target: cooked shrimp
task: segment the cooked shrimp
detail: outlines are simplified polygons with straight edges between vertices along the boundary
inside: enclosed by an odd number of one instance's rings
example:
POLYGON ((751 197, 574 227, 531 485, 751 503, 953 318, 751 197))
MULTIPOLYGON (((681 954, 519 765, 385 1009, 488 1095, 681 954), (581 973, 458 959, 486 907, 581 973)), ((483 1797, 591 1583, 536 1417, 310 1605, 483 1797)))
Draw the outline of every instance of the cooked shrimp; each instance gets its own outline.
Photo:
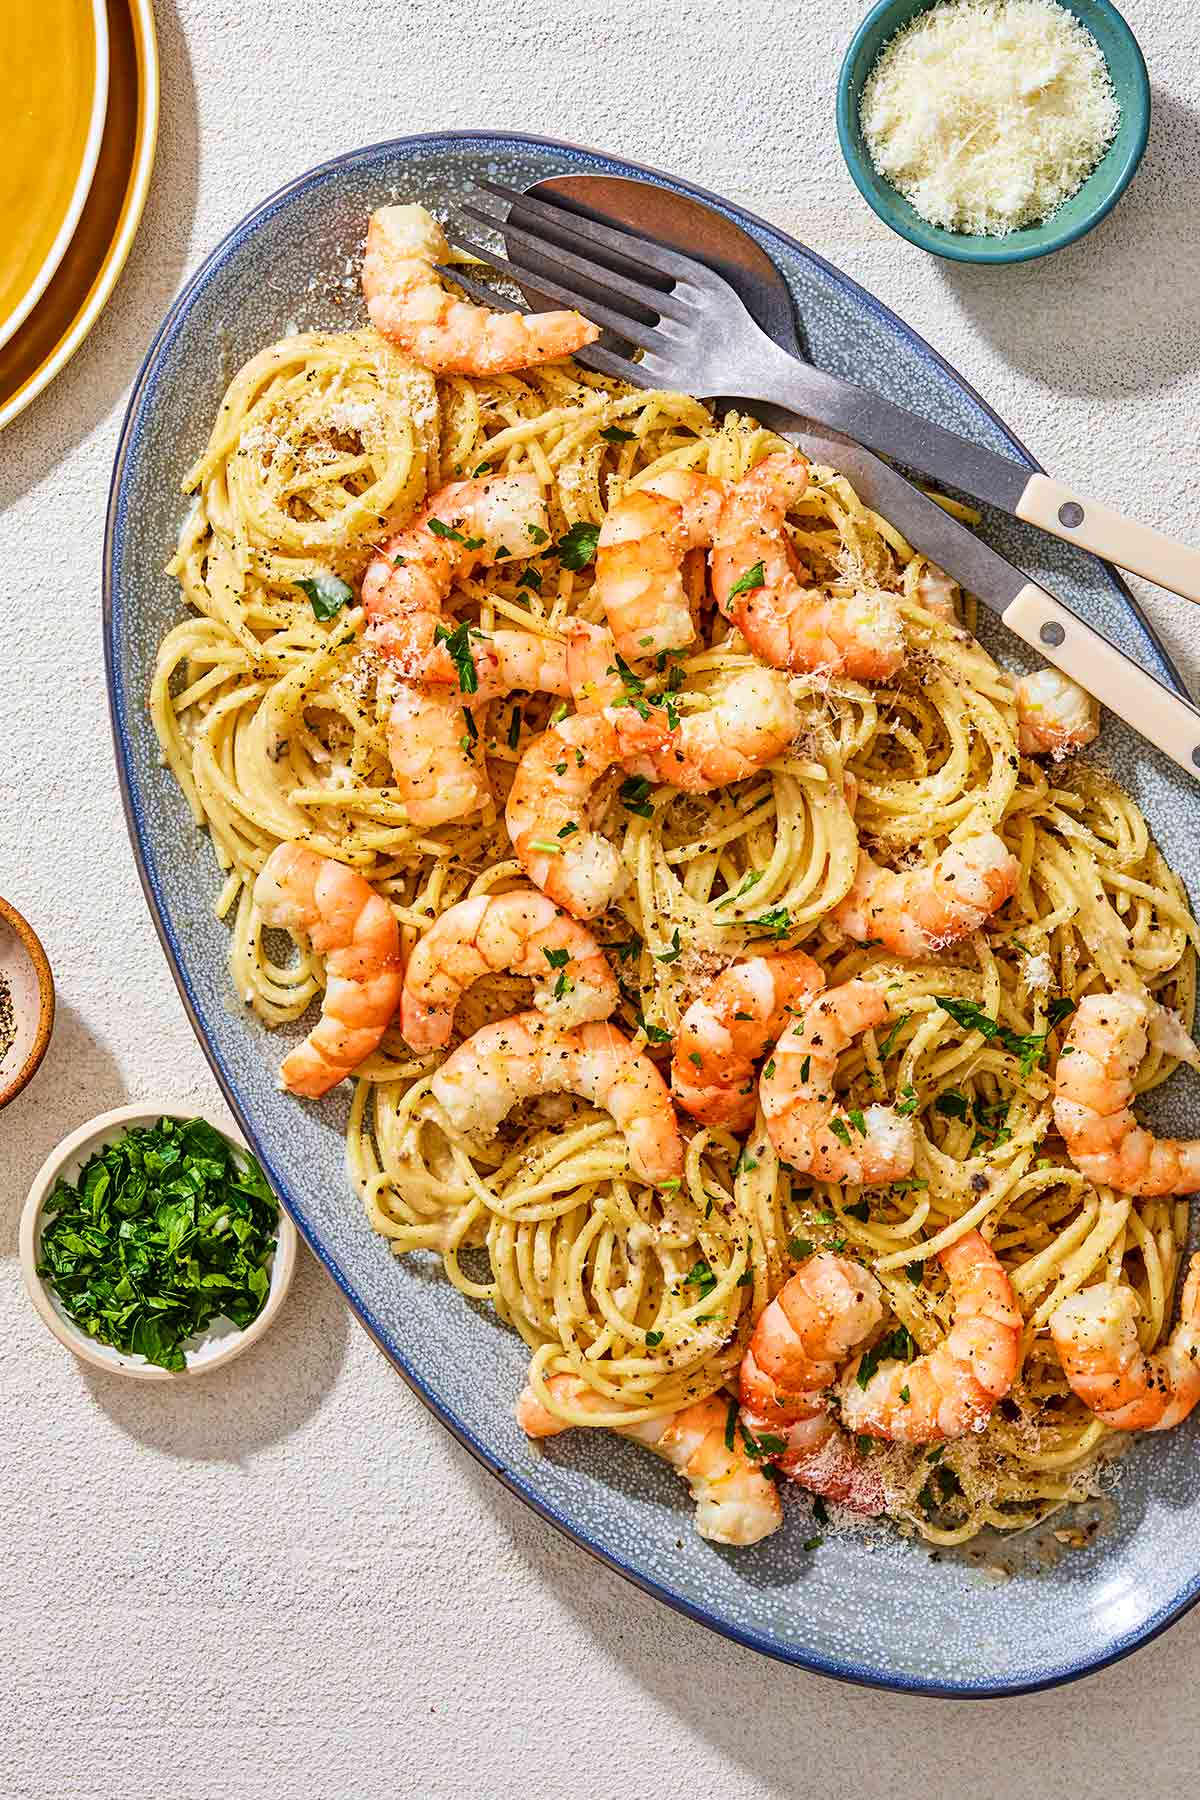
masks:
POLYGON ((707 791, 747 777, 779 755, 796 734, 798 717, 785 680, 772 671, 755 669, 735 677, 707 712, 689 714, 671 728, 664 708, 647 708, 647 719, 628 706, 612 706, 597 714, 575 714, 531 742, 521 759, 506 805, 506 823, 515 852, 530 880, 579 919, 596 916, 618 895, 630 879, 615 846, 588 824, 595 786, 611 766, 620 765, 630 775, 669 784, 694 792, 707 791))
POLYGON ((849 1431, 917 1445, 944 1440, 983 1430, 997 1401, 1008 1393, 1015 1377, 1023 1321, 1008 1277, 988 1243, 973 1230, 939 1253, 955 1302, 952 1325, 945 1339, 932 1350, 907 1363, 894 1358, 881 1363, 862 1385, 857 1363, 845 1372, 840 1389, 841 1416, 849 1431))
POLYGON ((756 655, 771 666, 798 672, 820 670, 872 681, 887 680, 904 661, 904 641, 895 596, 881 592, 861 592, 847 597, 827 596, 800 584, 797 560, 785 527, 786 510, 806 491, 809 464, 795 452, 780 452, 766 458, 730 489, 717 517, 711 559, 713 591, 721 611, 735 623, 756 655))
POLYGON ((549 535, 542 487, 533 473, 515 475, 451 483, 433 494, 414 523, 382 544, 363 576, 361 596, 369 622, 368 641, 397 660, 408 679, 423 679, 441 619, 442 606, 455 581, 479 566, 491 566, 507 557, 529 556, 549 535))
POLYGON ((491 798, 482 745, 471 732, 472 716, 463 706, 458 692, 445 688, 420 689, 406 682, 397 686, 388 719, 388 748, 396 788, 411 822, 429 828, 476 812, 491 798))
POLYGON ((381 207, 370 217, 361 279, 370 319, 379 331, 429 369, 441 373, 488 375, 518 370, 570 355, 599 336, 598 329, 575 311, 556 311, 525 315, 491 311, 457 298, 444 288, 434 266, 452 254, 442 229, 424 208, 414 205, 381 207))
POLYGON ((634 1051, 628 1039, 608 1023, 588 1023, 574 1030, 559 1030, 534 1010, 481 1028, 454 1051, 432 1078, 432 1090, 455 1128, 467 1139, 490 1140, 514 1105, 549 1093, 574 1092, 611 1113, 627 1140, 630 1166, 639 1179, 651 1184, 678 1177, 683 1168, 683 1148, 668 1088, 649 1058, 634 1051))
POLYGON ((919 604, 938 619, 951 624, 958 624, 958 600, 960 593, 960 585, 935 564, 926 561, 915 583, 915 595, 919 604))
MULTIPOLYGON (((749 1546, 774 1532, 782 1522, 782 1510, 776 1487, 750 1457, 738 1433, 731 1447, 727 1444, 728 1402, 714 1395, 661 1418, 613 1427, 620 1434, 636 1439, 663 1456, 688 1484, 696 1504, 696 1530, 708 1540, 729 1545, 749 1546)), ((527 1435, 538 1440, 571 1428, 568 1422, 545 1408, 527 1384, 515 1408, 518 1422, 527 1435)), ((563 1372, 549 1376, 545 1386, 565 1405, 598 1414, 610 1411, 606 1398, 579 1378, 563 1372)))
POLYGON ((1057 761, 1095 740, 1099 732, 1098 704, 1082 687, 1055 669, 1046 668, 1022 677, 1016 684, 1016 692, 1020 751, 1027 755, 1049 754, 1057 761))
POLYGON ((617 661, 616 647, 610 629, 573 618, 565 626, 567 687, 579 712, 597 712, 623 698, 627 691, 617 661))
POLYGON ((836 1105, 833 1084, 838 1057, 859 1033, 881 1023, 889 1008, 882 988, 866 981, 854 980, 820 994, 781 1035, 759 1080, 759 1098, 770 1137, 779 1155, 799 1172, 826 1181, 872 1185, 894 1181, 911 1173, 914 1151, 913 1120, 879 1104, 848 1111, 836 1105))
POLYGON ((753 1067, 783 1030, 797 1002, 825 987, 824 971, 800 950, 772 955, 755 956, 724 970, 684 1013, 676 1038, 670 1085, 677 1104, 703 1123, 741 1132, 752 1125, 757 1105, 753 1067))
POLYGON ((931 864, 899 872, 887 871, 861 849, 854 885, 832 915, 832 920, 847 936, 859 942, 879 941, 892 954, 913 958, 936 952, 974 932, 1014 894, 1021 866, 995 833, 987 832, 948 849, 931 864))
POLYGON ((1054 1072, 1054 1119, 1073 1164, 1092 1182, 1110 1186, 1126 1194, 1149 1197, 1191 1193, 1200 1188, 1200 1140, 1159 1139, 1138 1124, 1132 1109, 1134 1082, 1152 1036, 1169 1052, 1195 1062, 1200 1054, 1172 1015, 1139 994, 1120 992, 1086 997, 1080 1001, 1054 1072))
POLYGON ((629 661, 688 645, 696 634, 682 576, 682 562, 687 551, 709 544, 725 490, 721 480, 685 469, 662 472, 623 497, 608 511, 601 528, 596 555, 596 592, 603 602, 619 653, 629 661))
POLYGON ((1200 1253, 1192 1256, 1182 1296, 1179 1321, 1166 1344, 1156 1353, 1148 1354, 1140 1347, 1137 1330, 1138 1301, 1134 1293, 1124 1285, 1102 1284, 1086 1288, 1063 1301, 1050 1317, 1050 1329, 1065 1374, 1073 1391, 1105 1425, 1118 1430, 1165 1430, 1176 1425, 1189 1415, 1200 1399, 1200 1253))
POLYGON ((424 665, 421 679, 430 684, 451 684, 464 693, 464 701, 475 707, 519 689, 565 697, 572 693, 568 669, 568 642, 527 631, 501 629, 490 632, 459 627, 471 663, 465 693, 463 683, 465 658, 456 661, 453 646, 444 641, 435 644, 424 665))
POLYGON ((620 998, 616 980, 594 936, 540 892, 522 891, 470 897, 448 908, 421 937, 408 960, 401 1000, 401 1031, 410 1047, 422 1053, 443 1047, 450 1039, 456 1006, 469 987, 483 976, 505 970, 534 980, 534 1005, 556 1026, 567 1027, 608 1017, 620 998))
POLYGON ((773 669, 754 668, 733 676, 707 711, 687 713, 676 727, 668 729, 662 709, 651 709, 646 719, 632 709, 609 709, 619 735, 619 760, 629 774, 692 792, 705 792, 746 779, 781 756, 799 733, 800 719, 786 678, 773 669))
POLYGON ((830 1394, 843 1362, 874 1329, 882 1317, 881 1290, 875 1277, 859 1265, 832 1253, 820 1252, 804 1261, 757 1320, 740 1369, 740 1394, 743 1420, 751 1434, 784 1438, 787 1447, 772 1457, 781 1471, 806 1489, 870 1515, 882 1511, 884 1498, 878 1475, 870 1463, 863 1461, 829 1412, 830 1394))
POLYGON ((320 1022, 303 1042, 285 1058, 280 1069, 281 1085, 293 1093, 317 1099, 350 1074, 376 1049, 396 1009, 402 983, 399 932, 393 909, 356 871, 293 842, 283 842, 271 854, 255 882, 254 899, 266 925, 304 934, 325 960, 326 985, 320 1022))
POLYGON ((506 805, 506 824, 518 861, 534 884, 577 918, 591 918, 604 911, 631 879, 614 844, 589 825, 595 786, 617 759, 618 738, 607 713, 579 714, 567 718, 532 741, 520 759, 506 805))

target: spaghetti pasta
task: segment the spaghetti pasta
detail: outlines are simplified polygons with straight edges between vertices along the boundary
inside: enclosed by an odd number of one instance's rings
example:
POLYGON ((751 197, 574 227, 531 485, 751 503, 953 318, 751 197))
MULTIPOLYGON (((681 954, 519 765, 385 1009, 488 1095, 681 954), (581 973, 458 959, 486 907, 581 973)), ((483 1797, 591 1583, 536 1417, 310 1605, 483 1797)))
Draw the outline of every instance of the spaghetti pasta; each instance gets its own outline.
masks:
MULTIPOLYGON (((1182 1201, 1137 1201, 1089 1186, 1052 1136, 1049 1071, 1066 1011, 1088 992, 1133 987, 1192 1017, 1197 926, 1136 805, 1090 765, 1040 765, 1018 755, 1013 683, 968 631, 920 604, 924 560, 833 471, 818 469, 788 519, 796 550, 827 594, 868 583, 898 595, 908 660, 888 686, 806 676, 792 682, 803 729, 788 754, 738 786, 698 795, 643 783, 631 808, 612 779, 600 798, 629 886, 595 928, 622 986, 616 1024, 664 1059, 685 1008, 732 959, 767 940, 806 950, 833 983, 868 975, 885 986, 891 1018, 843 1057, 836 1083, 852 1105, 887 1100, 914 1120, 913 1176, 881 1190, 802 1182, 777 1160, 760 1118, 747 1136, 696 1129, 678 1182, 639 1184, 612 1119, 562 1095, 513 1114, 487 1150, 458 1138, 430 1091, 439 1055, 414 1057, 393 1028, 358 1075, 347 1127, 348 1170, 372 1225, 397 1253, 436 1252, 461 1293, 490 1303, 530 1346, 535 1397, 572 1424, 631 1424, 733 1386, 753 1321, 810 1249, 838 1248, 875 1269, 894 1317, 923 1351, 945 1334, 951 1306, 935 1253, 968 1229, 982 1228, 1008 1271, 1026 1322, 1017 1383, 984 1432, 946 1446, 932 1472, 920 1450, 872 1443, 893 1517, 937 1543, 963 1542, 986 1525, 1013 1529, 1094 1491, 1113 1436, 1069 1393, 1046 1328, 1057 1302, 1101 1276, 1136 1292, 1146 1346, 1164 1333, 1187 1223, 1182 1201), (1016 893, 998 920, 949 951, 912 963, 846 940, 828 919, 853 882, 860 840, 891 867, 925 860, 982 831, 997 831, 1021 864, 1016 893), (607 1406, 583 1411, 550 1400, 547 1377, 576 1374, 607 1406)), ((410 822, 392 787, 387 748, 388 672, 366 648, 360 606, 315 607, 297 583, 332 574, 353 585, 380 538, 407 522, 425 493, 452 479, 524 470, 538 478, 552 528, 549 546, 466 579, 447 602, 447 622, 560 636, 569 619, 600 620, 590 569, 559 549, 573 526, 598 525, 615 496, 668 467, 737 479, 780 442, 752 419, 670 393, 625 390, 566 362, 513 376, 432 378, 370 331, 295 336, 257 355, 230 385, 207 448, 183 484, 195 498, 171 566, 189 610, 161 646, 150 703, 165 758, 211 842, 223 877, 215 908, 232 922, 231 969, 237 991, 269 1027, 294 1023, 323 989, 321 961, 301 947, 279 961, 252 901, 255 876, 277 842, 292 837, 357 869, 393 906, 406 950, 456 900, 522 885, 502 817, 515 763, 557 704, 537 693, 473 709, 496 798, 479 815, 424 831, 410 822)), ((738 634, 711 618, 696 643, 628 678, 688 714, 754 661, 738 634)), ((528 985, 500 974, 478 984, 458 1006, 459 1035, 526 1005, 528 985)), ((1140 1085, 1156 1086, 1175 1065, 1154 1049, 1140 1085)), ((703 566, 684 563, 692 600, 703 602, 703 566)))

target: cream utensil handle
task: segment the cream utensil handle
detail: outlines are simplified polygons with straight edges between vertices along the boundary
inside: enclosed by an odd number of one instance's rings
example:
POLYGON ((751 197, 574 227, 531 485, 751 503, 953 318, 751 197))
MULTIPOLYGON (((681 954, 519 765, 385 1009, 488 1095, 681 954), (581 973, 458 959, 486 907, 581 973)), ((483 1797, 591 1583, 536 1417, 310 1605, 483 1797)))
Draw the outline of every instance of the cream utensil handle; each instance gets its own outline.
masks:
POLYGON ((1102 504, 1083 498, 1046 475, 1036 474, 1029 479, 1014 509, 1017 517, 1107 559, 1193 601, 1200 601, 1200 551, 1176 542, 1157 531, 1141 525, 1102 504))
POLYGON ((1027 583, 1000 614, 1005 624, 1047 660, 1078 683, 1194 778, 1200 780, 1200 711, 1167 688, 1035 583, 1027 583))

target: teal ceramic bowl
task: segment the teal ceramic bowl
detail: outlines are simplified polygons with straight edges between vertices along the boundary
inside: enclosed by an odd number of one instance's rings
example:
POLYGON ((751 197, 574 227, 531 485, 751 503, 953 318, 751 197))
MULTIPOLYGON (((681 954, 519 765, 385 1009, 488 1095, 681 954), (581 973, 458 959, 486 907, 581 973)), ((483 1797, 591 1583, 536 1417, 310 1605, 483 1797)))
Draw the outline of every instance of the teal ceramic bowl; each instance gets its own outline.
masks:
POLYGON ((1150 80, 1141 50, 1127 23, 1109 0, 1060 0, 1094 36, 1107 63, 1122 116, 1117 134, 1096 169, 1075 195, 1044 223, 998 237, 950 232, 927 223, 893 185, 876 171, 862 134, 859 112, 862 89, 883 47, 903 27, 938 0, 879 0, 859 27, 848 48, 839 77, 837 105, 838 134, 843 154, 855 184, 877 215, 897 233, 922 249, 951 260, 984 264, 1021 262, 1046 255, 1078 240, 1108 215, 1133 179, 1146 146, 1151 112, 1150 80))

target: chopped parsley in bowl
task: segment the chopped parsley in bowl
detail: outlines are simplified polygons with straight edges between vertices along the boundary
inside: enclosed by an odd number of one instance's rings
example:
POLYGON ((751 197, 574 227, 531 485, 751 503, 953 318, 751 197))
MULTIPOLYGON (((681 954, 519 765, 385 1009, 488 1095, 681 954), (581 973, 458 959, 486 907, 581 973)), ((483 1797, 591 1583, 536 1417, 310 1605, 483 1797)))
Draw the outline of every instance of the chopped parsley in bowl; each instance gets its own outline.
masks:
POLYGON ((52 1154, 33 1185, 22 1221, 21 1254, 27 1289, 46 1323, 66 1345, 90 1362, 131 1374, 161 1378, 214 1368, 262 1334, 286 1294, 294 1261, 296 1235, 249 1150, 204 1118, 126 1108, 85 1125, 52 1154))

